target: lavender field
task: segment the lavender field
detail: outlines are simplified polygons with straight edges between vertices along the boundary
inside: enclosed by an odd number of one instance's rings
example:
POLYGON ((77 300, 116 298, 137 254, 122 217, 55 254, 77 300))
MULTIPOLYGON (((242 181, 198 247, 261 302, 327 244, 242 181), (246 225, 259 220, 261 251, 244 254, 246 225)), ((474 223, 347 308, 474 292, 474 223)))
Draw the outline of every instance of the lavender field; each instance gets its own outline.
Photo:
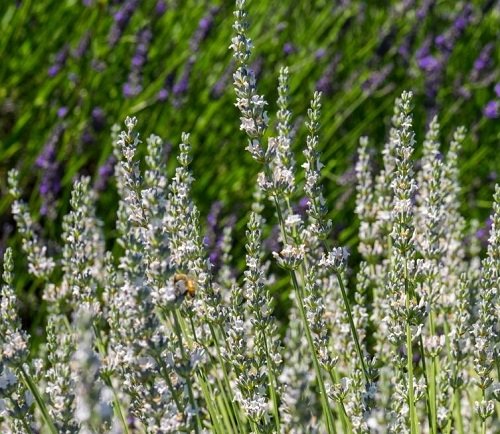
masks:
POLYGON ((460 433, 500 433, 500 185, 496 177, 500 167, 500 3, 496 1, 457 2, 424 0, 377 2, 316 0, 308 2, 157 0, 18 0, 0 4, 0 229, 1 284, 0 301, 0 433, 460 433))

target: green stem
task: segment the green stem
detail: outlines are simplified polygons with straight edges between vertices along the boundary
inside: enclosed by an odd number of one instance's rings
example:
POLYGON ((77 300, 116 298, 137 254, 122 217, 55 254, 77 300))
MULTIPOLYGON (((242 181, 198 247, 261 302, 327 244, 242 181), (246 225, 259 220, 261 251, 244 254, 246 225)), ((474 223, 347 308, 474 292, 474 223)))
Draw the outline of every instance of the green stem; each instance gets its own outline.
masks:
MULTIPOLYGON (((435 355, 432 358, 432 364, 430 372, 431 373, 430 382, 430 388, 429 392, 430 398, 432 423, 431 427, 432 431, 431 430, 432 434, 437 434, 437 385, 436 381, 437 375, 437 361, 435 355)), ((431 336, 435 336, 435 327, 434 323, 433 312, 431 311, 429 315, 430 327, 431 336)), ((426 354, 422 353, 422 359, 425 360, 425 355, 426 354)))
POLYGON ((427 413, 428 423, 432 433, 435 433, 433 425, 433 420, 431 404, 431 399, 430 394, 431 394, 427 370, 428 368, 425 358, 424 351, 424 347, 422 334, 420 335, 419 344, 420 350, 422 357, 421 356, 422 365, 422 369, 426 386, 426 401, 427 413))
MULTIPOLYGON (((112 384, 110 375, 102 375, 102 378, 105 384, 112 390, 113 396, 113 409, 118 419, 119 419, 125 434, 129 434, 128 424, 124 415, 122 407, 119 398, 115 389, 112 384)), ((94 333, 96 345, 98 351, 102 357, 105 357, 107 353, 106 348, 94 321, 92 321, 92 326, 94 333)), ((65 315, 64 317, 64 321, 69 332, 72 333, 72 329, 68 319, 65 315)))
POLYGON ((294 272, 290 271, 292 282, 295 290, 297 294, 299 311, 304 327, 307 341, 312 355, 312 359, 320 392, 321 401, 327 422, 327 429, 329 433, 336 433, 333 415, 330 407, 328 403, 328 399, 319 363, 317 359, 316 351, 309 326, 307 319, 303 302, 303 298, 294 272))
POLYGON ((263 330, 263 337, 265 348, 266 353, 266 357, 268 368, 269 388, 271 397, 273 404, 273 410, 275 418, 276 432, 279 433, 280 431, 280 423, 279 416, 278 401, 275 386, 276 388, 276 379, 274 373, 273 366, 268 348, 267 337, 263 330))
MULTIPOLYGON (((200 421, 198 408, 195 401, 192 389, 192 385, 189 372, 185 377, 188 393, 189 400, 191 405, 193 409, 196 413, 196 423, 195 430, 197 434, 201 428, 201 421, 200 421)), ((175 332, 179 341, 179 344, 183 361, 187 361, 188 357, 186 354, 183 342, 181 330, 179 323, 177 310, 173 311, 174 327, 175 332)))
MULTIPOLYGON (((213 337, 219 362, 219 364, 222 368, 223 376, 225 387, 227 393, 231 393, 232 389, 230 385, 229 378, 225 363, 220 352, 220 348, 218 339, 214 328, 212 324, 209 324, 209 328, 213 337)), ((243 429, 246 433, 246 429, 242 426, 244 426, 240 420, 238 412, 233 399, 230 399, 228 407, 231 408, 238 428, 243 429)), ((226 393, 223 393, 225 401, 227 400, 226 393)))
POLYGON ((413 361, 412 340, 412 336, 410 322, 408 317, 410 308, 410 295, 408 285, 408 274, 407 261, 405 257, 404 272, 405 298, 405 303, 407 315, 406 324, 406 333, 407 355, 407 365, 409 389, 409 397, 410 425, 411 434, 415 434, 418 432, 416 415, 414 391, 414 382, 413 361))
MULTIPOLYGON (((352 432, 351 427, 348 426, 348 419, 346 410, 344 405, 343 402, 339 402, 341 409, 340 413, 339 411, 342 427, 343 433, 345 433, 352 432)), ((339 377, 337 372, 334 368, 333 370, 329 372, 330 378, 332 382, 332 384, 336 384, 339 383, 339 377)))
POLYGON ((358 354, 366 382, 370 384, 370 378, 367 370, 363 353, 360 344, 358 335, 354 323, 349 301, 347 295, 342 279, 342 277, 338 271, 336 275, 341 291, 342 296, 345 307, 347 313, 352 335, 355 343, 356 350, 358 354))
MULTIPOLYGON (((210 386, 202 372, 199 375, 200 379, 199 383, 204 397, 207 404, 207 408, 212 422, 212 428, 213 432, 218 433, 225 433, 226 431, 220 427, 220 419, 225 412, 220 411, 213 406, 214 401, 213 397, 214 395, 210 388, 210 386)), ((232 430, 232 425, 226 423, 226 429, 232 430)))
MULTIPOLYGON (((327 431, 330 433, 336 433, 333 415, 330 407, 328 403, 328 399, 319 363, 317 359, 316 351, 309 326, 304 306, 302 293, 299 286, 295 272, 291 270, 290 275, 294 289, 297 295, 299 311, 306 335, 307 342, 312 355, 312 359, 320 392, 321 403, 326 419, 327 431)), ((278 200, 274 195, 274 201, 279 223, 284 240, 287 242, 287 237, 284 225, 284 221, 278 200)))
POLYGON ((43 419, 47 426, 47 427, 51 434, 59 434, 53 422, 43 399, 36 385, 29 374, 26 372, 22 366, 19 366, 19 369, 22 374, 25 383, 28 388, 32 394, 34 398, 41 413, 43 419))
POLYGON ((458 404, 456 407, 456 412, 457 416, 456 418, 458 434, 464 434, 464 430, 462 417, 461 406, 461 395, 460 388, 457 388, 454 393, 456 403, 458 404))

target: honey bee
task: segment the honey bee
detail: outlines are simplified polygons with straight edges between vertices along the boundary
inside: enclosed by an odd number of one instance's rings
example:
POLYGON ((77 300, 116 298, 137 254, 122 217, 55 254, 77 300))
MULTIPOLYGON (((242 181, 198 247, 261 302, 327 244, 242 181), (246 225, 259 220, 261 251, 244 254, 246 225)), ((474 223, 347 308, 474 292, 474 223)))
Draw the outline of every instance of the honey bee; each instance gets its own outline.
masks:
POLYGON ((185 288, 185 292, 186 292, 192 297, 194 297, 196 292, 197 286, 197 285, 194 279, 186 274, 180 273, 175 273, 174 276, 174 285, 178 286, 179 285, 183 284, 185 288))

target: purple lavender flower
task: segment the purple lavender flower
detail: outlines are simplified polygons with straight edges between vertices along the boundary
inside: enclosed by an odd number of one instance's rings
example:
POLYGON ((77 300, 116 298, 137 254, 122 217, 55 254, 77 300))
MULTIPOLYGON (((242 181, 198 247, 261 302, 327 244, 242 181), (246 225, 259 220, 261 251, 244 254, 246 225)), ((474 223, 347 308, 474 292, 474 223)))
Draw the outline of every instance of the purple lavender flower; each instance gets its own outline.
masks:
POLYGON ((222 209, 222 203, 219 201, 217 201, 212 204, 210 211, 207 217, 207 221, 208 227, 210 230, 215 231, 217 227, 217 223, 222 209))
POLYGON ((326 53, 326 49, 322 48, 320 48, 315 52, 314 56, 315 60, 319 60, 325 57, 326 53))
POLYGON ((393 69, 393 65, 385 65, 381 70, 373 72, 369 78, 362 84, 362 89, 368 94, 372 93, 378 89, 387 78, 393 69))
POLYGON ((490 119, 494 119, 500 117, 500 105, 499 101, 492 100, 487 103, 483 110, 484 116, 490 119))
POLYGON ((156 97, 158 101, 163 102, 167 100, 169 95, 169 91, 167 89, 163 88, 158 92, 156 97))
POLYGON ((231 61, 229 66, 224 71, 221 77, 216 82, 211 90, 211 97, 214 99, 219 99, 223 94, 232 76, 232 73, 234 69, 234 63, 235 62, 231 61))
POLYGON ((418 64, 421 69, 427 72, 432 72, 436 71, 439 67, 440 66, 440 62, 433 56, 432 55, 428 55, 418 60, 418 64))
POLYGON ((433 8, 435 4, 435 0, 425 0, 422 5, 417 11, 416 15, 419 21, 423 21, 427 16, 432 8, 433 8))
POLYGON ((186 68, 185 72, 182 75, 179 81, 177 81, 173 87, 173 94, 176 96, 180 96, 187 92, 189 83, 189 77, 191 70, 190 68, 186 68))
POLYGON ((108 184, 110 179, 113 175, 114 171, 114 167, 116 163, 116 159, 114 156, 110 156, 103 165, 99 167, 98 172, 98 176, 94 184, 94 188, 96 191, 101 192, 105 190, 108 184))
POLYGON ((194 53, 198 51, 201 43, 206 39, 210 32, 213 26, 214 19, 216 15, 219 11, 219 7, 213 7, 209 10, 208 14, 201 18, 190 42, 190 47, 192 52, 194 53))
POLYGON ((126 28, 136 9, 139 4, 139 0, 126 0, 118 11, 114 15, 114 23, 112 27, 108 36, 108 43, 111 48, 117 44, 126 28))
POLYGON ((463 32, 472 21, 473 10, 471 5, 470 3, 466 3, 466 4, 462 10, 456 18, 453 25, 454 29, 460 34, 463 32))
POLYGON ((57 75, 65 65, 68 57, 69 49, 68 45, 64 45, 64 46, 61 50, 57 52, 54 61, 54 63, 49 67, 48 72, 49 77, 53 77, 57 75))
POLYGON ((497 83, 494 87, 494 91, 496 95, 496 96, 500 98, 500 83, 497 83))
POLYGON ((473 75, 477 78, 484 70, 488 68, 491 63, 491 57, 493 50, 494 46, 492 43, 488 43, 481 51, 474 63, 473 75))
POLYGON ((175 106, 179 106, 181 103, 180 99, 183 95, 187 93, 189 85, 189 81, 192 70, 195 60, 193 55, 187 62, 184 70, 179 80, 175 82, 172 88, 172 93, 175 98, 173 102, 175 106))
POLYGON ((41 153, 36 159, 35 166, 42 170, 42 178, 38 189, 42 199, 42 204, 40 210, 41 215, 51 218, 55 218, 54 203, 61 189, 60 178, 61 180, 60 166, 56 158, 56 147, 64 132, 64 127, 59 124, 54 129, 46 143, 41 153))
POLYGON ((299 201, 293 208, 294 213, 296 213, 303 217, 305 217, 310 206, 310 200, 306 197, 302 197, 299 201))
POLYGON ((140 30, 137 35, 137 42, 136 49, 131 61, 131 67, 127 82, 123 85, 123 95, 128 98, 138 95, 142 90, 142 86, 141 81, 143 68, 147 61, 148 51, 152 38, 152 31, 147 27, 140 30))
POLYGON ((204 243, 209 253, 209 259, 214 269, 217 269, 222 255, 223 231, 224 226, 228 227, 232 227, 236 224, 236 219, 234 215, 230 216, 223 226, 221 219, 222 203, 217 201, 212 204, 210 211, 207 217, 207 231, 204 238, 204 243))
POLYGON ((290 42, 286 42, 283 47, 283 53, 287 56, 293 54, 296 50, 295 46, 290 42))
POLYGON ((91 131, 90 132, 90 128, 86 127, 82 133, 80 140, 83 145, 87 146, 91 145, 95 143, 95 138, 91 131))
POLYGON ((127 82, 123 85, 122 90, 122 92, 125 98, 131 98, 138 95, 141 91, 142 90, 142 86, 138 85, 134 85, 128 82, 127 82))
POLYGON ((336 69, 339 63, 341 58, 341 54, 336 54, 333 60, 328 64, 319 80, 317 81, 316 86, 316 90, 321 92, 325 95, 331 95, 333 92, 333 82, 336 69))
POLYGON ((165 79, 163 86, 160 90, 157 95, 157 100, 161 102, 166 101, 170 95, 170 91, 172 88, 175 77, 175 73, 169 73, 165 79))
POLYGON ((92 125, 94 131, 98 132, 102 130, 106 127, 106 118, 104 110, 100 107, 96 106, 97 107, 94 107, 91 113, 91 117, 92 125))
POLYGON ((155 12, 158 17, 160 17, 166 12, 167 8, 167 3, 163 0, 158 0, 155 6, 155 12))
POLYGON ((81 38, 77 46, 74 50, 73 53, 73 57, 78 59, 83 57, 88 49, 90 45, 90 32, 88 31, 87 30, 81 38))
POLYGON ((418 63, 420 59, 421 59, 431 54, 430 53, 432 43, 431 38, 427 37, 422 44, 416 51, 415 55, 417 62, 418 63))
POLYGON ((68 107, 64 106, 62 106, 58 109, 57 114, 57 115, 59 118, 63 118, 67 115, 68 111, 68 107))
POLYGON ((280 228, 278 225, 274 225, 272 229, 270 234, 265 240, 264 238, 263 245, 264 249, 268 252, 278 252, 281 250, 280 235, 280 228))
POLYGON ((485 222, 484 226, 480 228, 476 231, 476 238, 480 241, 484 248, 485 247, 486 247, 488 243, 489 234, 491 230, 493 221, 492 220, 490 216, 485 222))
POLYGON ((453 48, 453 40, 446 34, 441 34, 436 37, 434 41, 437 48, 444 52, 451 52, 453 48))

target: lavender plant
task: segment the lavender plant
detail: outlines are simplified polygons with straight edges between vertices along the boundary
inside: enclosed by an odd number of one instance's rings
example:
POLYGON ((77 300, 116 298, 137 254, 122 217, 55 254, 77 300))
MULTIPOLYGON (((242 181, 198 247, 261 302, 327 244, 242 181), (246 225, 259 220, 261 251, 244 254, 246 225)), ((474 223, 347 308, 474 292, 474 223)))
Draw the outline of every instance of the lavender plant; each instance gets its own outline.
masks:
MULTIPOLYGON (((135 118, 126 118, 124 131, 114 131, 114 168, 119 200, 116 218, 117 249, 107 250, 95 205, 95 190, 86 176, 76 180, 58 249, 45 246, 20 192, 18 171, 9 172, 9 187, 14 200, 13 211, 23 243, 17 254, 26 256, 29 273, 43 282, 47 309, 46 344, 30 350, 29 338, 21 323, 14 289, 13 250, 6 250, 0 308, 0 431, 7 433, 176 433, 180 432, 249 433, 433 433, 498 432, 500 428, 499 379, 500 186, 496 186, 487 254, 481 259, 478 250, 466 248, 466 222, 459 214, 458 154, 466 132, 458 128, 445 156, 441 153, 439 122, 434 118, 424 141, 420 171, 416 171, 413 157, 417 142, 413 129, 411 92, 404 92, 396 102, 390 133, 382 154, 383 166, 377 176, 372 171, 368 138, 361 139, 356 174, 358 179, 356 213, 359 220, 359 267, 353 267, 347 248, 331 242, 332 223, 323 190, 323 164, 318 150, 321 112, 320 92, 314 93, 305 123, 307 134, 302 166, 297 166, 292 144, 294 139, 288 91, 289 69, 282 68, 279 75, 275 132, 250 64, 251 43, 244 0, 237 0, 232 45, 236 69, 233 78, 242 129, 248 137, 246 148, 259 165, 256 192, 247 223, 245 269, 240 277, 232 273, 231 230, 223 230, 221 267, 215 271, 203 241, 200 214, 192 198, 191 147, 188 133, 182 134, 176 171, 169 182, 161 137, 149 136, 144 164, 136 157, 140 139, 135 118), (287 276, 288 317, 284 321, 275 314, 271 272, 287 276), (278 248, 267 259, 261 238, 266 223, 279 225, 278 248), (292 204, 306 197, 306 212, 300 214, 292 204)), ((120 28, 126 26, 134 7, 131 2, 126 17, 116 17, 120 28)))

